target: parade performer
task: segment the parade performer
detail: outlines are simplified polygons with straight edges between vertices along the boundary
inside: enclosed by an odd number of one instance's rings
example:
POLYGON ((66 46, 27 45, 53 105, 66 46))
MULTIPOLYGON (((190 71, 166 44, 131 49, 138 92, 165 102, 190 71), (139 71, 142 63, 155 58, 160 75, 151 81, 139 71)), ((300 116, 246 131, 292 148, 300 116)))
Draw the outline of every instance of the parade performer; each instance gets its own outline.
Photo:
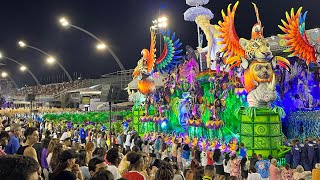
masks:
POLYGON ((207 15, 200 15, 196 17, 195 21, 198 26, 202 29, 205 35, 207 42, 207 47, 203 48, 198 48, 199 53, 207 52, 206 59, 208 69, 215 70, 220 66, 218 66, 218 62, 215 61, 219 58, 220 58, 220 54, 219 52, 223 45, 217 43, 220 42, 221 42, 222 39, 215 37, 214 35, 219 33, 214 27, 214 25, 210 24, 210 21, 211 17, 207 15))
POLYGON ((223 39, 221 43, 225 45, 220 51, 225 52, 225 56, 228 56, 226 62, 230 67, 230 72, 235 66, 239 67, 240 66, 245 69, 244 76, 244 86, 248 94, 247 100, 248 100, 249 107, 270 107, 270 102, 276 100, 275 81, 275 75, 273 69, 277 64, 287 69, 289 69, 290 62, 286 59, 278 56, 273 56, 267 39, 263 37, 263 27, 259 17, 258 7, 253 3, 255 10, 257 19, 257 23, 253 26, 250 40, 238 37, 235 30, 234 20, 235 12, 239 3, 240 2, 236 2, 231 11, 231 3, 228 7, 226 15, 222 9, 222 13, 223 21, 219 21, 215 28, 221 33, 216 36, 223 39))

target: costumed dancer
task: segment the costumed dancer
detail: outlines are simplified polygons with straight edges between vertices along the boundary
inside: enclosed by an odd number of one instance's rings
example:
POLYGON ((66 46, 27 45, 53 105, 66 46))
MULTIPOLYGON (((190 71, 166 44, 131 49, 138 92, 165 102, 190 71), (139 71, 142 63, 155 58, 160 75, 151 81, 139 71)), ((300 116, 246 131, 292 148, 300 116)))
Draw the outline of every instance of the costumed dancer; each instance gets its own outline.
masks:
POLYGON ((308 142, 306 139, 305 143, 301 142, 298 144, 300 148, 301 149, 300 154, 301 163, 303 167, 306 171, 310 171, 311 169, 309 168, 307 156, 307 142, 308 142))
MULTIPOLYGON (((290 151, 286 153, 285 156, 286 163, 290 165, 291 168, 292 166, 292 157, 293 159, 291 152, 290 151)), ((291 147, 291 143, 286 139, 288 138, 284 138, 284 140, 283 145, 289 147, 291 147)))
POLYGON ((301 165, 300 156, 301 150, 299 145, 297 144, 299 144, 299 140, 295 140, 293 143, 293 145, 291 149, 292 157, 293 155, 293 168, 295 168, 299 165, 301 165))
POLYGON ((307 156, 309 168, 312 169, 315 167, 316 162, 315 149, 314 147, 315 145, 311 139, 311 138, 308 139, 307 150, 307 156))

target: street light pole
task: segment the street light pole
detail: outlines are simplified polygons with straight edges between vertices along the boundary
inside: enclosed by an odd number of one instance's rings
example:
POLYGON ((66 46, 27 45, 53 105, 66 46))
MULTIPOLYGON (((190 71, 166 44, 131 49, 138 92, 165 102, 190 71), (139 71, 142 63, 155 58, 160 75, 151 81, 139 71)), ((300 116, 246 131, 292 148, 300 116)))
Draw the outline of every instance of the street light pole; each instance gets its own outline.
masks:
MULTIPOLYGON (((5 56, 0 56, 3 58, 11 61, 14 62, 22 67, 26 67, 24 65, 16 60, 5 56)), ((36 77, 29 69, 29 68, 24 69, 27 70, 30 75, 32 76, 35 81, 36 81, 37 85, 41 85, 36 77)))
POLYGON ((84 29, 73 24, 72 24, 64 18, 61 18, 60 21, 61 25, 65 27, 71 27, 76 29, 82 32, 83 32, 88 35, 94 39, 99 42, 99 45, 97 45, 97 49, 107 49, 113 58, 114 58, 121 70, 125 70, 124 66, 123 65, 118 57, 111 48, 105 45, 103 41, 96 36, 90 32, 84 29))
MULTIPOLYGON (((52 58, 52 56, 46 52, 40 49, 33 46, 27 44, 22 41, 19 41, 19 45, 22 47, 27 47, 35 50, 42 53, 42 54, 46 54, 45 55, 49 57, 47 58, 52 58)), ((72 82, 73 81, 69 73, 68 72, 60 62, 54 59, 54 63, 55 61, 58 65, 64 72, 67 76, 70 82, 72 82)))

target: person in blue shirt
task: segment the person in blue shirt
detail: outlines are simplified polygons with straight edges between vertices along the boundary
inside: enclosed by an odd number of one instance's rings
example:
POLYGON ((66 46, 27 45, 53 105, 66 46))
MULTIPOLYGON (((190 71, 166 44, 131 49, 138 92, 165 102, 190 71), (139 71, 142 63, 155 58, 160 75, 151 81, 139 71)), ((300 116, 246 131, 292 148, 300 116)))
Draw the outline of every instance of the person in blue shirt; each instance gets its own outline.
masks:
POLYGON ((161 145, 161 136, 158 136, 157 140, 155 142, 155 150, 156 158, 159 159, 160 159, 160 153, 159 153, 161 145))
POLYGON ((11 123, 10 130, 10 139, 8 144, 5 148, 5 152, 6 154, 10 154, 12 155, 16 153, 20 146, 19 140, 18 139, 21 135, 21 126, 19 124, 15 123, 13 123, 12 125, 11 123))
POLYGON ((240 158, 248 156, 247 155, 247 150, 244 146, 244 143, 241 143, 240 146, 240 151, 239 156, 240 158))
POLYGON ((264 179, 268 179, 269 177, 269 172, 270 162, 268 160, 264 160, 261 154, 258 155, 258 160, 255 165, 255 168, 256 166, 258 172, 261 176, 264 179))
POLYGON ((86 131, 85 131, 83 126, 82 126, 79 132, 80 133, 79 137, 80 135, 81 143, 84 144, 86 143, 86 131))

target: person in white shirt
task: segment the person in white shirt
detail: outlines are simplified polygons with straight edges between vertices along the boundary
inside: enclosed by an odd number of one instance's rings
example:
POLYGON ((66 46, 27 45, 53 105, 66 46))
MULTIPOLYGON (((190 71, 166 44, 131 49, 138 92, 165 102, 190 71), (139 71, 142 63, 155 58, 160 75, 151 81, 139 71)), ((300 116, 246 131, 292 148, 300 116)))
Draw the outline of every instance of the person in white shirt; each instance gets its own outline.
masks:
POLYGON ((253 166, 251 166, 250 169, 250 174, 249 172, 247 180, 262 180, 262 178, 260 174, 258 172, 257 174, 257 169, 253 166))
POLYGON ((130 150, 131 140, 130 142, 131 138, 131 133, 129 132, 126 136, 126 140, 124 144, 124 147, 127 149, 125 150, 130 150))
POLYGON ((223 165, 225 174, 225 178, 228 178, 230 175, 230 157, 228 153, 227 155, 226 153, 225 158, 223 161, 223 165))
POLYGON ((114 178, 115 179, 119 179, 121 177, 120 174, 120 173, 117 167, 119 165, 120 161, 120 156, 117 148, 112 148, 109 150, 108 151, 106 155, 106 160, 111 164, 108 164, 107 169, 108 170, 113 174, 114 178))
POLYGON ((202 149, 201 156, 201 164, 204 168, 206 166, 208 162, 206 148, 203 147, 202 149))

